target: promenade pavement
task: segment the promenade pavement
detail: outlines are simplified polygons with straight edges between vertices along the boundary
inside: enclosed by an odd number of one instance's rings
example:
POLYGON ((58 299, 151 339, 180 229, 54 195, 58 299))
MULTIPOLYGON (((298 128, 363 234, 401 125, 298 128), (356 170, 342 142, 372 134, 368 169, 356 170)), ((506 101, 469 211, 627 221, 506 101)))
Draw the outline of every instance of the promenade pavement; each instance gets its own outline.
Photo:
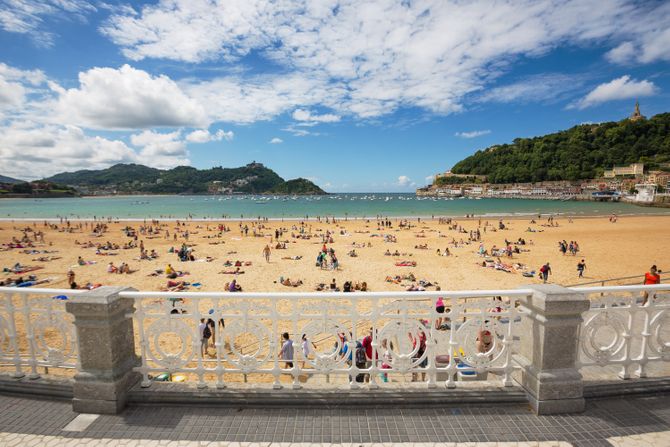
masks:
POLYGON ((455 446, 615 446, 619 447, 652 446, 657 447, 670 446, 670 393, 647 396, 587 400, 587 410, 581 414, 546 416, 535 416, 526 404, 498 404, 462 405, 447 403, 444 407, 402 408, 383 407, 253 408, 161 406, 130 406, 120 415, 79 415, 73 412, 69 401, 52 401, 0 395, 0 446, 7 447, 103 445, 108 446, 244 446, 277 444, 282 446, 337 445, 370 446, 374 445, 455 446))

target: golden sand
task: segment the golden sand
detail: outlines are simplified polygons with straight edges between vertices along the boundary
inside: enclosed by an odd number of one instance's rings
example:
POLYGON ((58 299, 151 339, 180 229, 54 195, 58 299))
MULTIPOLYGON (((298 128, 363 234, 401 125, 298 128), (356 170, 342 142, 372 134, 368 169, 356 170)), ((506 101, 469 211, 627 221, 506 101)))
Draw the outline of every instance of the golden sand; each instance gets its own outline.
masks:
MULTIPOLYGON (((480 229, 482 242, 488 251, 494 245, 504 248, 504 240, 526 239, 525 252, 500 259, 505 264, 521 263, 529 271, 538 271, 543 263, 551 262, 552 271, 550 282, 566 285, 633 275, 643 275, 653 263, 664 269, 670 247, 670 216, 621 217, 613 224, 607 216, 569 220, 565 218, 556 220, 558 226, 549 227, 545 218, 532 225, 529 219, 504 219, 506 229, 495 231, 499 221, 472 219, 459 219, 455 223, 467 232, 462 234, 437 220, 411 221, 412 229, 400 229, 396 219, 392 219, 392 228, 379 228, 376 221, 306 222, 305 229, 312 239, 291 238, 291 233, 298 235, 299 222, 265 222, 256 230, 265 234, 254 238, 250 222, 241 223, 250 227, 248 236, 242 236, 238 222, 224 222, 231 230, 218 237, 217 222, 188 222, 178 228, 190 232, 188 242, 182 236, 173 241, 177 223, 162 222, 171 235, 167 241, 162 234, 154 239, 140 233, 137 242, 143 241, 145 249, 156 251, 160 257, 154 260, 139 260, 140 248, 112 250, 108 256, 96 255, 96 248, 83 248, 74 242, 113 243, 122 245, 132 240, 121 231, 127 225, 139 230, 141 222, 108 223, 108 231, 100 237, 92 237, 91 226, 65 233, 61 224, 58 229, 45 228, 43 222, 0 222, 0 243, 7 244, 15 237, 20 239, 26 226, 44 232, 45 244, 35 243, 35 249, 55 251, 50 254, 25 254, 22 249, 0 250, 0 267, 11 267, 16 264, 45 267, 35 272, 39 278, 55 278, 43 287, 67 287, 67 271, 72 267, 78 284, 93 283, 130 286, 147 291, 158 290, 167 285, 166 275, 148 276, 157 269, 164 269, 170 262, 175 269, 189 272, 182 280, 203 285, 199 288, 190 287, 190 291, 219 291, 235 277, 245 291, 313 291, 317 283, 329 283, 334 277, 339 287, 346 281, 366 281, 371 291, 402 291, 405 286, 384 281, 387 276, 414 274, 416 278, 439 284, 445 290, 512 288, 540 281, 536 278, 523 277, 521 267, 510 273, 480 266, 483 260, 478 254, 479 242, 467 243, 470 230, 480 229), (321 236, 327 231, 333 233, 333 243, 326 246, 335 250, 340 264, 339 271, 323 270, 315 266, 316 257, 323 244, 321 236), (192 245, 198 262, 179 262, 176 254, 168 253, 170 247, 178 248, 185 242, 192 245), (579 242, 580 251, 576 256, 560 254, 557 243, 562 240, 579 242), (251 262, 240 275, 219 274, 224 270, 235 270, 222 264, 225 260, 251 262), (107 274, 107 265, 111 260, 117 266, 124 261, 137 271, 131 274, 107 274), (287 230, 279 240, 288 240, 287 249, 275 249, 274 231, 277 227, 287 230), (297 288, 280 285, 281 276, 305 283, 297 288), (577 278, 576 263, 584 258, 587 268, 583 279, 577 278), (393 264, 400 260, 416 261, 416 267, 398 267, 393 264), (270 262, 265 261, 262 250, 268 243, 272 248, 270 262), (56 256, 62 259, 43 262, 33 260, 42 256, 56 256), (438 256, 435 250, 448 248, 452 256, 438 256), (380 235, 394 235, 398 242, 385 242, 380 235), (77 266, 78 256, 96 264, 77 266), (357 257, 347 256, 355 244, 366 247, 356 249, 357 257), (402 256, 384 256, 387 250, 400 252, 402 256), (281 259, 302 256, 300 260, 281 259), (208 256, 215 259, 210 262, 203 261, 208 256), (530 226, 538 232, 526 232, 530 226), (414 248, 426 244, 428 249, 414 248)), ((0 279, 15 276, 3 273, 0 279)), ((80 222, 71 222, 72 227, 80 226, 80 222)))

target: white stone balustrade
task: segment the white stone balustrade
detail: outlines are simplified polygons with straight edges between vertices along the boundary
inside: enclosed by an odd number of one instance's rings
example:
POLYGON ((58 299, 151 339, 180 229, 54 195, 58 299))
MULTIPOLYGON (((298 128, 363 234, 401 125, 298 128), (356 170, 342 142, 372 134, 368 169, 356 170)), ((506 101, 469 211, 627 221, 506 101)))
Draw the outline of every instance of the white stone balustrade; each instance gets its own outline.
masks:
POLYGON ((633 286, 578 288, 572 289, 583 294, 591 301, 591 308, 584 313, 584 322, 581 326, 579 340, 579 354, 576 367, 599 366, 604 367, 616 365, 621 367, 620 378, 629 379, 634 374, 641 378, 647 377, 646 368, 651 363, 670 361, 670 285, 657 285, 655 286, 633 286))
POLYGON ((196 379, 200 389, 212 385, 221 388, 227 385, 226 376, 233 374, 271 378, 272 387, 282 388, 281 376, 292 375, 292 388, 297 389, 319 377, 356 388, 362 384, 352 379, 361 374, 368 374, 370 387, 382 386, 386 378, 410 373, 433 389, 439 382, 453 388, 459 378, 484 377, 490 372, 499 375, 504 385, 512 386, 511 372, 517 367, 512 361, 514 326, 520 323, 520 314, 515 304, 518 298, 530 294, 528 290, 391 293, 383 292, 285 294, 281 293, 184 293, 122 292, 120 296, 135 299, 135 318, 141 348, 142 366, 136 369, 143 375, 142 386, 151 386, 150 376, 162 373, 185 374, 196 379), (216 322, 212 355, 202 356, 198 326, 202 317, 216 322), (371 332, 373 353, 366 366, 356 366, 349 353, 355 352, 356 343, 371 332), (289 333, 294 349, 292 367, 278 357, 283 332, 289 333), (435 302, 438 296, 442 296, 448 313, 437 314, 435 302), (302 334, 308 338, 311 353, 305 357, 301 348, 302 334), (435 327, 441 317, 444 324, 443 330, 435 327), (425 351, 420 349, 420 338, 425 338, 425 351), (480 335, 488 340, 479 343, 480 335))
POLYGON ((150 388, 156 375, 182 376, 201 390, 223 388, 237 389, 243 382, 266 390, 312 388, 336 390, 377 390, 414 382, 413 388, 449 390, 468 380, 485 380, 497 386, 521 386, 537 413, 577 412, 584 408, 582 370, 596 366, 621 368, 620 378, 645 377, 650 364, 670 361, 670 285, 568 288, 553 285, 536 285, 514 290, 416 292, 318 293, 238 293, 142 292, 116 287, 102 287, 92 291, 0 288, 0 364, 12 377, 37 379, 51 368, 76 369, 73 391, 75 411, 113 413, 124 407, 129 390, 137 383, 150 388), (371 330, 373 355, 364 366, 351 361, 357 345, 371 330), (211 319, 217 324, 205 355, 201 355, 200 318, 211 319), (295 353, 290 365, 279 356, 284 331, 290 335, 295 353), (300 339, 304 333, 310 341, 310 354, 304 357, 300 339), (434 302, 441 296, 447 312, 438 313, 434 302), (425 337, 425 351, 419 348, 425 337))
POLYGON ((64 297, 72 298, 83 291, 74 290, 17 288, 0 287, 0 364, 11 367, 13 377, 18 378, 26 376, 31 379, 40 378, 40 368, 54 368, 73 369, 77 367, 78 353, 78 345, 72 316, 66 312, 64 297))

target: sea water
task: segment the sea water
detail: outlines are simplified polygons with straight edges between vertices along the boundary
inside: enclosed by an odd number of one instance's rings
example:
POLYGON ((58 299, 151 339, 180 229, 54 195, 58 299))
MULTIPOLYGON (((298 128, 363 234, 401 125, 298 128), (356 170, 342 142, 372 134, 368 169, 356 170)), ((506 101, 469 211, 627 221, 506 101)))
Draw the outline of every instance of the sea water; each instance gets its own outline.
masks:
POLYGON ((34 199, 0 199, 0 219, 6 220, 11 219, 50 218, 89 219, 95 217, 111 217, 121 219, 167 218, 180 219, 190 217, 194 219, 253 219, 260 216, 274 219, 325 216, 335 216, 343 218, 373 218, 378 215, 395 217, 463 216, 470 213, 479 216, 511 216, 516 215, 559 214, 576 216, 619 214, 670 214, 670 209, 645 207, 622 203, 546 200, 502 199, 459 199, 418 197, 413 194, 385 193, 350 193, 322 196, 283 196, 261 195, 225 196, 128 196, 34 199))

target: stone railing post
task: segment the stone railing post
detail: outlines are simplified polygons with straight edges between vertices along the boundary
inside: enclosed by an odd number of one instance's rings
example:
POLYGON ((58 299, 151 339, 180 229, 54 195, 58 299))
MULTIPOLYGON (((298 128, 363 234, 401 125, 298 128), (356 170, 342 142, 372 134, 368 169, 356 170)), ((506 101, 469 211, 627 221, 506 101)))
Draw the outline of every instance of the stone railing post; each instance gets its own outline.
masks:
POLYGON ((77 296, 66 303, 66 310, 73 315, 78 338, 79 360, 79 368, 75 376, 73 406, 74 411, 84 413, 111 414, 119 413, 125 406, 128 391, 140 378, 140 374, 133 371, 133 367, 139 366, 139 358, 135 352, 133 323, 131 315, 134 310, 134 303, 132 299, 119 297, 119 292, 136 290, 131 288, 121 287, 102 287, 77 296))
POLYGON ((523 317, 519 331, 521 335, 519 349, 516 360, 522 366, 520 382, 527 394, 531 405, 537 414, 549 414, 579 412, 583 411, 585 406, 583 391, 582 376, 575 366, 578 352, 578 336, 583 312, 589 309, 590 303, 586 297, 569 289, 556 285, 544 284, 525 287, 533 290, 532 296, 521 298, 521 306, 530 313, 523 317))

